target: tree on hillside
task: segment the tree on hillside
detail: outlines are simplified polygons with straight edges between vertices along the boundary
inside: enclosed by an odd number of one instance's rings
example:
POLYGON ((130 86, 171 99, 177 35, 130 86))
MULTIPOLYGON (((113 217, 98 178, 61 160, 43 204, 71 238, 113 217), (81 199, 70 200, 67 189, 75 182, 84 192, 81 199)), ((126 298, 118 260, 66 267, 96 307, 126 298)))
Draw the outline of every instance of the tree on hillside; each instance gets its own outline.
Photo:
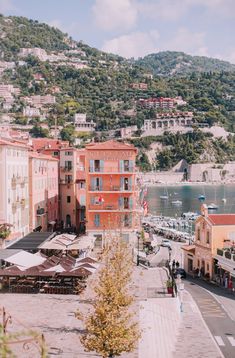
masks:
POLYGON ((40 126, 36 124, 30 131, 29 133, 33 136, 31 137, 37 138, 42 137, 40 138, 49 137, 49 133, 48 129, 44 128, 43 128, 40 126))
POLYGON ((119 356, 124 352, 130 352, 134 350, 140 335, 138 325, 133 318, 134 314, 130 311, 130 307, 133 301, 133 298, 128 289, 130 284, 132 272, 131 268, 132 264, 130 251, 126 244, 121 241, 120 237, 115 237, 106 250, 104 255, 103 266, 99 273, 98 279, 94 289, 95 293, 95 298, 93 306, 93 312, 87 317, 83 319, 86 331, 81 338, 81 342, 87 351, 94 351, 99 354, 104 358, 119 356))

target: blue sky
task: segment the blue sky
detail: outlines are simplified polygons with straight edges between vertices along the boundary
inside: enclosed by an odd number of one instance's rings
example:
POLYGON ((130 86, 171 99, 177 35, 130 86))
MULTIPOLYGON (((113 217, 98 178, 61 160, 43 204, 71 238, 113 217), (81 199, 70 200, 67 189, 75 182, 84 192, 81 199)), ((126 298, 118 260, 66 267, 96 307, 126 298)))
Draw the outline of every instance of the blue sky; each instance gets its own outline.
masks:
POLYGON ((235 26, 235 0, 0 0, 0 14, 23 16, 53 25, 66 32, 76 40, 82 40, 89 45, 110 52, 116 53, 126 57, 139 57, 150 53, 167 50, 183 51, 193 55, 203 55, 227 60, 235 64, 235 44, 234 40, 235 26))

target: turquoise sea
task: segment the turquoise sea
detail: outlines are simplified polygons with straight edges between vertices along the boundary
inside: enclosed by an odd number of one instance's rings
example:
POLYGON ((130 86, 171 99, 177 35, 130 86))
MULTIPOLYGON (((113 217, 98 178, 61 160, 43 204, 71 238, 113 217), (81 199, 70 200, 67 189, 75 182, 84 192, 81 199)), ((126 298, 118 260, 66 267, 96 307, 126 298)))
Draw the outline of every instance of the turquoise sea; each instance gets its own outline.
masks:
POLYGON ((172 217, 181 216, 182 213, 191 211, 199 213, 202 202, 197 198, 201 195, 205 195, 206 198, 204 202, 207 204, 214 203, 218 205, 218 210, 211 211, 211 213, 235 213, 235 184, 221 185, 187 185, 167 186, 160 186, 148 187, 147 197, 146 197, 148 204, 148 212, 155 215, 171 216, 172 217), (176 206, 171 203, 177 200, 182 201, 182 206, 176 206), (168 192, 168 200, 161 200, 159 196, 167 194, 168 192), (222 200, 223 198, 227 199, 225 203, 222 200))

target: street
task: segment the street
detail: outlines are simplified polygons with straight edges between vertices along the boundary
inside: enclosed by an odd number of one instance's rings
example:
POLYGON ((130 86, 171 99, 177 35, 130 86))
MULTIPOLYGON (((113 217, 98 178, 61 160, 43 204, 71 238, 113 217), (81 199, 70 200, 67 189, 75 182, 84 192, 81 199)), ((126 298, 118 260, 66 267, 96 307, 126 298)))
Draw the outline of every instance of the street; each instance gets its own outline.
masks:
MULTIPOLYGON (((210 332, 225 358, 231 358, 235 357, 235 296, 228 292, 224 289, 198 279, 194 279, 189 277, 184 282, 184 289, 191 294, 197 305, 210 332)), ((171 261, 174 260, 179 262, 182 268, 182 252, 181 248, 184 244, 172 241, 171 242, 171 261)), ((151 261, 156 264, 161 261, 169 259, 169 249, 165 247, 160 246, 160 250, 151 261)), ((160 245, 162 238, 156 238, 160 245)))

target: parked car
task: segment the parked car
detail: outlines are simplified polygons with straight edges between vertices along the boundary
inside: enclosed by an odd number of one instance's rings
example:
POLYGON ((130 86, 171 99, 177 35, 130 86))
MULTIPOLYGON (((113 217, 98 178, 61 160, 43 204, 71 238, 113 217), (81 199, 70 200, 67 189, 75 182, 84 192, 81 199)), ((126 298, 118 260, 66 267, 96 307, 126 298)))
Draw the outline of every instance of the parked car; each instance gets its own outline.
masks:
POLYGON ((171 242, 169 240, 165 239, 164 238, 161 242, 161 246, 163 247, 167 247, 171 249, 171 242))
POLYGON ((177 278, 178 275, 180 275, 182 279, 183 277, 185 280, 186 276, 186 271, 182 268, 177 268, 174 273, 174 277, 177 278))

